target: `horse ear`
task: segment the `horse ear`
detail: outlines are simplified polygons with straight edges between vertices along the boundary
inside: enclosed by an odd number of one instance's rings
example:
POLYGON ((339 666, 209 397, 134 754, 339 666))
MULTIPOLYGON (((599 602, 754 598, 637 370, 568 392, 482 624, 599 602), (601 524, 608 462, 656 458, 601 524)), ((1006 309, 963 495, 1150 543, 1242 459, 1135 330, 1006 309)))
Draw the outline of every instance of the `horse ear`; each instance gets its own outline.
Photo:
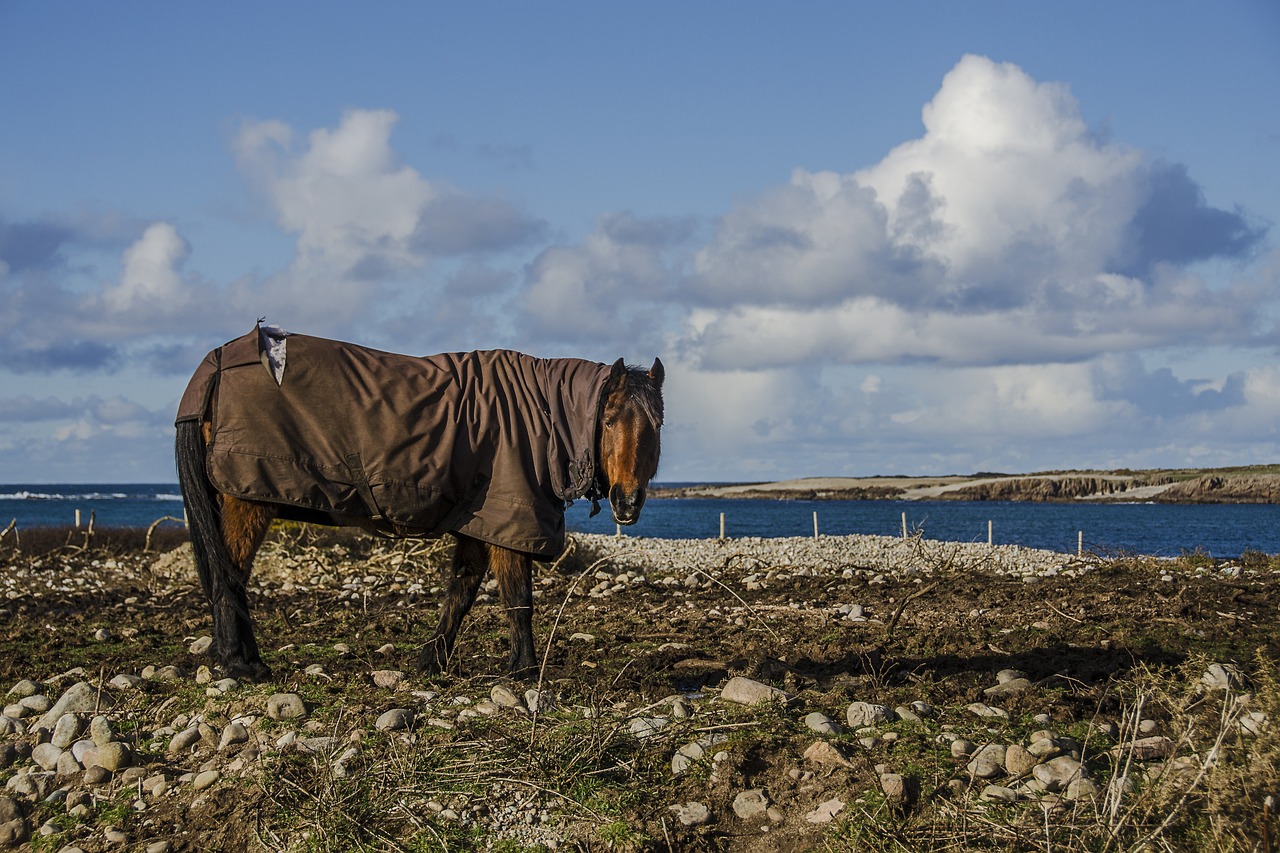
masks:
POLYGON ((627 373, 627 371, 624 359, 620 357, 612 366, 610 377, 610 379, 618 379, 624 377, 627 373))
POLYGON ((665 370, 659 358, 655 358, 653 365, 648 372, 649 378, 657 388, 661 388, 665 375, 665 370))

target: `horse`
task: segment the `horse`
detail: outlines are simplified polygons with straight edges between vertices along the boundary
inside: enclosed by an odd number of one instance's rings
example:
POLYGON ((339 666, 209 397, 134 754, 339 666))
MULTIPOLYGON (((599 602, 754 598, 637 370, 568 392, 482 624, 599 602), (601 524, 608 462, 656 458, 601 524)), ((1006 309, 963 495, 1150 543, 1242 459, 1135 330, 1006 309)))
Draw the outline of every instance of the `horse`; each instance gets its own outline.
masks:
POLYGON ((454 537, 456 543, 437 624, 418 657, 419 670, 429 674, 447 670, 459 628, 488 572, 496 579, 511 638, 508 672, 518 678, 534 671, 532 568, 534 559, 552 559, 564 550, 564 508, 577 497, 592 501, 592 516, 606 498, 618 525, 636 524, 659 462, 665 370, 659 358, 647 369, 616 360, 611 366, 577 359, 540 359, 503 349, 413 358, 261 326, 209 353, 189 382, 176 418, 175 456, 197 571, 214 623, 209 656, 228 676, 269 682, 273 675, 259 651, 246 590, 256 554, 275 518, 362 529, 398 538, 454 537))

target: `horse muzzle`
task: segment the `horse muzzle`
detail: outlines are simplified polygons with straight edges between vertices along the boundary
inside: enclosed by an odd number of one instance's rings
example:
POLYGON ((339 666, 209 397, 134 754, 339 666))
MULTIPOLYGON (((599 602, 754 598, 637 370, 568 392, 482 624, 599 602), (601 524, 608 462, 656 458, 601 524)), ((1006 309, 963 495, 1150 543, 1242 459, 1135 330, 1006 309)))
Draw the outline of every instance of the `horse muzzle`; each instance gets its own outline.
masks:
POLYGON ((645 501, 645 490, 641 489, 628 493, 618 486, 614 486, 610 491, 609 496, 610 505, 615 522, 621 525, 633 525, 639 520, 640 514, 645 501))

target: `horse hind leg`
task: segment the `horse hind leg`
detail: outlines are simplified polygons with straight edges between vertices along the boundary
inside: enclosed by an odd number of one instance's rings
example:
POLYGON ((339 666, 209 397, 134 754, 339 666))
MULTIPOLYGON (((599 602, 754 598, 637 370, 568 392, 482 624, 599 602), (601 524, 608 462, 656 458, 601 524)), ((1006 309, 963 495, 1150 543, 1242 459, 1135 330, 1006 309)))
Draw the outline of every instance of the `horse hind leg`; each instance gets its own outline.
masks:
POLYGON ((466 536, 458 535, 456 546, 439 619, 435 631, 422 650, 418 662, 419 670, 425 673, 440 673, 447 668, 461 622, 471 608, 488 567, 489 555, 487 547, 484 543, 466 536))
POLYGON ((224 495, 221 499, 221 532, 226 551, 216 556, 201 574, 210 577, 205 589, 211 605, 214 628, 213 656, 230 676, 259 681, 271 680, 271 670, 262 660, 255 636, 246 589, 256 554, 275 514, 270 505, 242 500, 224 495))
POLYGON ((490 556, 490 567, 498 584, 501 598, 510 628, 510 655, 508 665, 509 672, 515 676, 527 676, 536 669, 536 662, 532 626, 532 563, 530 558, 523 554, 496 546, 489 546, 490 556))

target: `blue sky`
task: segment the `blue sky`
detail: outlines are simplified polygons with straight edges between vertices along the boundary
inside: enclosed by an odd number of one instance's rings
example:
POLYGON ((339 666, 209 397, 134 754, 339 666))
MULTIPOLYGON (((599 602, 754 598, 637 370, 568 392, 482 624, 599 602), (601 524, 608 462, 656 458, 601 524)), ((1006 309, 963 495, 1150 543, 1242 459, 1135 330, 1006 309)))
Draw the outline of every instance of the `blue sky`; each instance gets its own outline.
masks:
POLYGON ((171 4, 9 3, 0 10, 0 482, 171 481, 171 416, 187 377, 206 350, 247 330, 260 315, 286 328, 415 353, 491 347, 645 363, 660 354, 669 372, 663 480, 1238 464, 1278 461, 1280 290, 1280 10, 1273 2, 1121 3, 171 4))

